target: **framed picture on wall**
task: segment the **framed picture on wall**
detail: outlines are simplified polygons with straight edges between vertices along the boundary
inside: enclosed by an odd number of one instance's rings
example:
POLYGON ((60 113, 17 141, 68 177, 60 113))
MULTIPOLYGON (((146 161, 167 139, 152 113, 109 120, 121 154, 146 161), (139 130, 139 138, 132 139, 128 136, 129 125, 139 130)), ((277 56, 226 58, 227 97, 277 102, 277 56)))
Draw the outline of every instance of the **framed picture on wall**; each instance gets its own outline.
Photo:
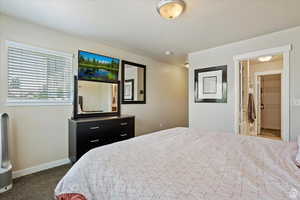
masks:
POLYGON ((197 69, 195 71, 195 103, 227 103, 227 65, 222 66, 212 67, 207 68, 197 69))
POLYGON ((124 85, 124 99, 127 100, 134 100, 134 79, 127 79, 129 80, 125 80, 124 85))

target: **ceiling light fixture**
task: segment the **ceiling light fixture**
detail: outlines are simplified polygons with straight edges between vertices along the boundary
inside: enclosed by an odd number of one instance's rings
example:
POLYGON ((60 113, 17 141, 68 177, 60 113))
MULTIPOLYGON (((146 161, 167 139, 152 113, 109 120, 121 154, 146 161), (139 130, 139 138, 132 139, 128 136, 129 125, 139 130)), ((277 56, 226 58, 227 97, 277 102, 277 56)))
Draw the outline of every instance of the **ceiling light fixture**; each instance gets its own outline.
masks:
POLYGON ((169 56, 175 54, 173 52, 168 50, 169 51, 165 51, 165 55, 169 56))
POLYGON ((261 62, 267 62, 271 60, 272 58, 272 56, 263 56, 265 57, 260 57, 257 59, 261 62))
POLYGON ((185 8, 185 2, 182 0, 160 0, 158 4, 157 9, 158 13, 164 18, 167 19, 174 19, 180 16, 183 12, 185 8))

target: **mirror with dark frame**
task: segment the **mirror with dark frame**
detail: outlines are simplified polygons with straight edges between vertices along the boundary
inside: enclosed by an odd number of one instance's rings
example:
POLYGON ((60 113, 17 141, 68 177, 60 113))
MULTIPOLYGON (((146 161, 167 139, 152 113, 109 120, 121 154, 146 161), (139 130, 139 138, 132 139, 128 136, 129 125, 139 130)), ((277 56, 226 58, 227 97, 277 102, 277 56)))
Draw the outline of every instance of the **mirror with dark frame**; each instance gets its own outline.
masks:
POLYGON ((146 102, 146 66, 144 65, 131 62, 122 60, 122 104, 145 104, 146 102))
POLYGON ((119 96, 120 86, 119 82, 114 83, 106 82, 92 81, 78 80, 75 76, 74 107, 74 118, 94 117, 111 116, 116 116, 120 114, 120 103, 119 96))

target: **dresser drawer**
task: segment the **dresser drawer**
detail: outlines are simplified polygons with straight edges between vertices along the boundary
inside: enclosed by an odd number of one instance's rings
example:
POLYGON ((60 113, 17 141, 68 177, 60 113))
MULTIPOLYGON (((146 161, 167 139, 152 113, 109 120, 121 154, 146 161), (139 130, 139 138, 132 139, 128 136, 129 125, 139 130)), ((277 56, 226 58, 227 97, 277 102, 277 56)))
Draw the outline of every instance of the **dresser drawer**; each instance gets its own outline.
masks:
POLYGON ((82 123, 78 124, 78 134, 87 134, 91 136, 95 134, 99 134, 103 135, 106 134, 110 135, 111 134, 115 131, 119 131, 116 129, 118 129, 115 125, 112 120, 102 120, 104 121, 92 122, 82 123))
POLYGON ((86 145, 87 147, 87 151, 91 149, 105 145, 111 143, 106 139, 108 138, 102 139, 104 138, 98 138, 96 139, 92 139, 87 141, 86 145))
POLYGON ((69 120, 69 139, 70 143, 69 148, 69 156, 72 162, 76 162, 80 157, 90 150, 101 146, 128 139, 134 137, 134 117, 129 118, 111 118, 107 119, 103 118, 98 120, 90 120, 90 121, 86 119, 82 120, 69 120))
POLYGON ((134 119, 132 118, 128 118, 126 119, 120 119, 119 122, 120 130, 118 134, 117 135, 117 140, 120 141, 126 139, 128 139, 134 137, 134 119))
POLYGON ((120 128, 121 131, 128 130, 126 131, 131 131, 134 126, 134 119, 129 118, 127 119, 123 119, 119 120, 119 124, 120 128))
POLYGON ((104 133, 87 133, 85 134, 78 134, 77 137, 77 145, 80 146, 87 144, 89 146, 94 146, 94 144, 102 144, 100 145, 108 144, 110 141, 108 135, 104 133))
POLYGON ((90 133, 95 133, 99 132, 99 131, 104 129, 105 131, 107 124, 106 126, 105 122, 101 121, 96 121, 98 122, 89 122, 79 123, 78 126, 78 130, 77 130, 79 134, 90 133))
POLYGON ((133 136, 133 135, 131 131, 120 131, 120 132, 117 136, 117 140, 120 141, 134 137, 133 136))
POLYGON ((92 149, 95 148, 111 143, 109 142, 108 142, 106 138, 93 138, 95 139, 82 140, 78 141, 77 144, 77 149, 78 157, 80 157, 87 152, 92 149))
POLYGON ((90 122, 78 123, 77 128, 77 145, 79 153, 82 154, 94 148, 111 143, 112 142, 111 132, 113 131, 111 123, 108 122, 110 121, 106 121, 102 120, 104 121, 90 122))

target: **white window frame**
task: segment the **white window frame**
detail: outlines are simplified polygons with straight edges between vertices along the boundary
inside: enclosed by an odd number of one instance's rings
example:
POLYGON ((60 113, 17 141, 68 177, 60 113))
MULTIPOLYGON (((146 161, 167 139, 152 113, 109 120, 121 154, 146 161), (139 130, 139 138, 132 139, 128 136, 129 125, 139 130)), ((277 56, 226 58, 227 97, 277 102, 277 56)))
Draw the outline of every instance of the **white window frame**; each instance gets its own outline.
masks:
POLYGON ((42 53, 54 55, 58 56, 69 57, 71 58, 71 72, 72 76, 74 75, 74 71, 73 62, 74 57, 72 53, 68 53, 55 51, 42 48, 29 45, 7 40, 6 39, 4 48, 5 50, 5 54, 4 52, 5 57, 6 73, 5 72, 6 78, 6 101, 5 105, 9 107, 18 106, 55 106, 72 105, 73 103, 74 85, 73 81, 71 81, 70 90, 71 95, 69 100, 65 101, 61 100, 33 100, 35 99, 29 100, 9 100, 8 97, 8 67, 8 49, 10 46, 28 49, 28 50, 37 51, 42 53))

